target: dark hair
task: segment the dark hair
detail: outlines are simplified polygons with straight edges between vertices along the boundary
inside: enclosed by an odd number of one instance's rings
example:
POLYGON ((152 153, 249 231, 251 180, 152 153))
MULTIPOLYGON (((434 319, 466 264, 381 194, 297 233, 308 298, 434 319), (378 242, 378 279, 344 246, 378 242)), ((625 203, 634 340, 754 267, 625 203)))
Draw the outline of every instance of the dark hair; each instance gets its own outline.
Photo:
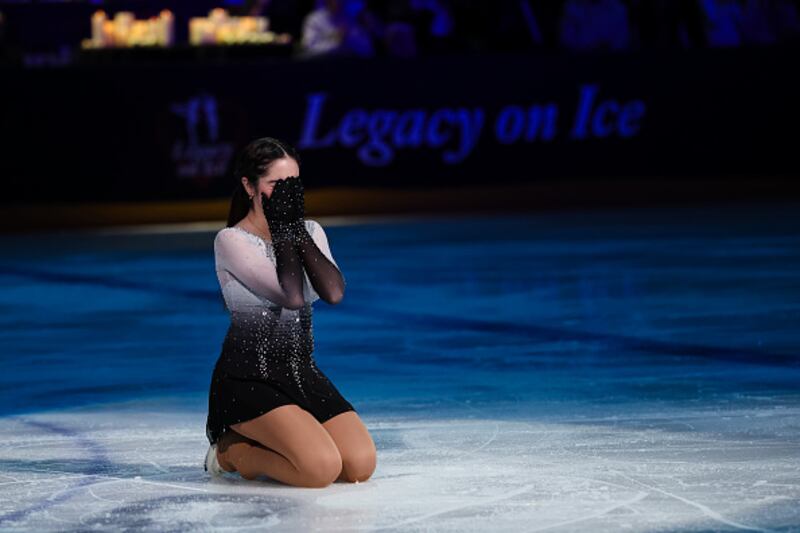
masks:
POLYGON ((252 141, 240 151, 236 158, 233 168, 233 177, 236 182, 231 201, 227 224, 228 228, 233 226, 245 217, 252 207, 252 203, 240 178, 245 175, 252 186, 256 187, 259 179, 267 174, 270 166, 274 161, 288 156, 295 160, 299 167, 300 163, 299 153, 290 145, 272 137, 264 137, 252 141))

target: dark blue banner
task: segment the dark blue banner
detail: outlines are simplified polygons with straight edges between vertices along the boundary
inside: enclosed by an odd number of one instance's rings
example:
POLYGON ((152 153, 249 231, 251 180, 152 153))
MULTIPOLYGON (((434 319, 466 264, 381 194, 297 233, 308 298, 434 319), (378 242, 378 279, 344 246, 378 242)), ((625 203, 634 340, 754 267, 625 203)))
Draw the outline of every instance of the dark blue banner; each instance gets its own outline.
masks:
POLYGON ((794 53, 767 49, 696 52, 675 55, 535 56, 518 55, 397 60, 331 59, 301 62, 279 59, 224 66, 177 63, 136 64, 128 53, 125 64, 56 69, 2 71, 2 170, 5 202, 63 200, 148 200, 228 196, 235 183, 228 174, 234 152, 252 138, 273 135, 295 144, 302 154, 302 172, 308 186, 357 185, 384 187, 453 186, 464 184, 523 182, 563 178, 731 178, 794 174, 798 169, 793 131, 800 120, 799 83, 788 69, 794 53))

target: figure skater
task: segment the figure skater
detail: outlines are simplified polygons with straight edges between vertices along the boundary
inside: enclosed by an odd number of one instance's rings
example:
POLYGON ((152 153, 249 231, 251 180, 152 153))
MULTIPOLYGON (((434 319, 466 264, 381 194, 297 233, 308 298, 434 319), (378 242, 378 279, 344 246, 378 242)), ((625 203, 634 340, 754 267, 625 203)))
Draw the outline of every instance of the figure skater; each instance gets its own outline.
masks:
POLYGON ((337 480, 359 482, 369 479, 376 467, 376 449, 370 434, 354 409, 317 365, 313 356, 312 303, 320 298, 332 305, 343 299, 345 280, 331 254, 325 231, 317 221, 305 218, 304 187, 299 176, 300 158, 292 146, 268 136, 249 143, 237 157, 234 176, 239 181, 232 199, 227 226, 216 234, 214 244, 216 272, 231 322, 211 378, 206 434, 210 444, 204 468, 214 476, 234 471, 249 481, 263 475, 294 486, 322 488, 337 480))

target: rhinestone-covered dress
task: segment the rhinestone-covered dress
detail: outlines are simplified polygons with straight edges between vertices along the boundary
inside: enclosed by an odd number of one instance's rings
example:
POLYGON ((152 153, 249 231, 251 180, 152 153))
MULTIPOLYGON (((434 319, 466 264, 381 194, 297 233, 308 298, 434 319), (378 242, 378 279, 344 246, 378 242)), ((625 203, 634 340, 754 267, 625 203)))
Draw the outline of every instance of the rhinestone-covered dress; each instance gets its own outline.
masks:
MULTIPOLYGON (((206 428, 207 438, 212 445, 234 424, 255 418, 281 405, 296 404, 308 410, 320 423, 346 410, 355 410, 317 366, 313 356, 314 346, 312 319, 312 304, 320 298, 305 271, 303 285, 304 305, 298 309, 285 308, 269 300, 269 296, 281 292, 272 243, 235 226, 221 229, 214 239, 215 267, 225 305, 230 314, 231 322, 212 376, 209 394, 209 409, 206 428)), ((324 231, 318 222, 306 218, 304 226, 323 255, 337 267, 324 231)))

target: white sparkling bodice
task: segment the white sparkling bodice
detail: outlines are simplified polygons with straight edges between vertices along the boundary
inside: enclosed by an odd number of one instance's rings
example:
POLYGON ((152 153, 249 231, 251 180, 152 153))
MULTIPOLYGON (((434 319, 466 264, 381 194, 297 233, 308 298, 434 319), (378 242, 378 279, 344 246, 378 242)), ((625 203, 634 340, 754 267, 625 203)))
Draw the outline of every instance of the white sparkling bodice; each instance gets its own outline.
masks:
MULTIPOLYGON (((303 292, 306 305, 300 309, 283 308, 278 304, 269 300, 265 293, 271 288, 279 289, 276 271, 275 256, 272 243, 240 228, 234 226, 223 228, 217 233, 214 243, 216 272, 226 307, 231 312, 266 312, 269 308, 275 312, 281 308, 280 320, 297 320, 301 311, 320 298, 310 282, 308 275, 304 272, 303 292)), ((328 259, 336 264, 332 257, 323 231, 316 231, 320 223, 306 218, 305 223, 306 229, 328 259)))

